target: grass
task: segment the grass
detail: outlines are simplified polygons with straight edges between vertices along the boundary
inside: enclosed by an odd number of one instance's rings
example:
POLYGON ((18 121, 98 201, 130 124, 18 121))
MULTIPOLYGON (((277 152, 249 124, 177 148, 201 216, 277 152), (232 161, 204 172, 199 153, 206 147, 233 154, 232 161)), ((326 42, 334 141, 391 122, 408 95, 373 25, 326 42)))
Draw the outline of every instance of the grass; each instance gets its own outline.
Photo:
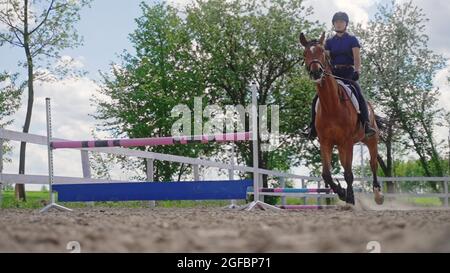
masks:
POLYGON ((14 191, 2 191, 2 199, 1 208, 14 208, 33 209, 42 208, 47 201, 49 197, 49 193, 44 191, 31 191, 27 192, 27 202, 19 201, 15 199, 14 191))
MULTIPOLYGON (((287 205, 317 205, 317 198, 306 198, 306 202, 305 203, 303 198, 287 197, 286 201, 287 205)), ((326 205, 326 199, 324 198, 322 198, 321 203, 322 205, 326 205)), ((336 202, 333 200, 331 200, 331 205, 334 205, 336 202)), ((281 198, 279 203, 281 204, 281 198)))
POLYGON ((413 198, 406 198, 406 200, 407 202, 412 204, 413 205, 427 207, 438 207, 443 205, 443 204, 440 198, 434 197, 417 197, 413 198))

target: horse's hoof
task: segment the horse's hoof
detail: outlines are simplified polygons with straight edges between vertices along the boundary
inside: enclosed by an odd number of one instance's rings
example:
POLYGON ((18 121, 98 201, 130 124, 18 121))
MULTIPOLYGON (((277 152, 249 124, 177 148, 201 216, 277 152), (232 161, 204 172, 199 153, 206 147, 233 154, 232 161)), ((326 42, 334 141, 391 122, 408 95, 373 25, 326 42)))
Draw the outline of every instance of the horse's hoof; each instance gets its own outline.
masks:
POLYGON ((376 194, 374 199, 377 205, 382 205, 384 202, 384 195, 383 195, 380 193, 381 194, 377 196, 376 194))
POLYGON ((376 204, 378 205, 382 205, 384 202, 384 195, 382 194, 380 189, 379 188, 375 188, 373 189, 374 193, 374 199, 376 204))
POLYGON ((337 191, 339 192, 337 193, 340 200, 346 202, 347 200, 347 196, 346 189, 341 188, 337 191))
POLYGON ((355 208, 353 204, 347 203, 343 206, 342 207, 341 211, 342 210, 346 211, 353 210, 355 208))
POLYGON ((337 183, 337 190, 336 194, 337 194, 340 200, 346 202, 347 200, 347 193, 346 189, 342 188, 340 184, 338 179, 335 179, 337 183))

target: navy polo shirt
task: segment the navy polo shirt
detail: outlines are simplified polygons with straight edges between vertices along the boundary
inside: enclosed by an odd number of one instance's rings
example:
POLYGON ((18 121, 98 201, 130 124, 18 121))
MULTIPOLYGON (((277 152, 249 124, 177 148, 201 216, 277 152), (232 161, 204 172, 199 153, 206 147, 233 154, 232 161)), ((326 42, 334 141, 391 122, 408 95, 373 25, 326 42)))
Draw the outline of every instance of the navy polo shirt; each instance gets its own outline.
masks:
POLYGON ((361 48, 360 44, 357 38, 347 33, 343 33, 345 34, 341 37, 336 35, 326 41, 325 46, 326 50, 330 51, 332 65, 354 65, 353 53, 352 49, 356 47, 361 48))

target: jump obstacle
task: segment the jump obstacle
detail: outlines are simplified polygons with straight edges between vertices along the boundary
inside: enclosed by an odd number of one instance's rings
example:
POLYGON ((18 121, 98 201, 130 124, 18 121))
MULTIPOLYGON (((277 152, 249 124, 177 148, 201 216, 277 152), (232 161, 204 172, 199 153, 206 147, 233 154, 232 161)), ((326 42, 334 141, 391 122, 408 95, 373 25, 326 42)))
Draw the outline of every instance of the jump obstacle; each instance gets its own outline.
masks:
MULTIPOLYGON (((256 89, 253 84, 252 93, 252 132, 183 137, 171 137, 101 140, 83 141, 52 141, 50 99, 46 97, 47 129, 47 136, 50 204, 43 208, 41 212, 47 211, 53 207, 62 210, 71 210, 56 203, 54 192, 58 192, 58 201, 67 202, 112 201, 155 200, 210 200, 245 199, 249 193, 248 189, 259 189, 258 158, 258 145, 257 134, 257 108, 256 89), (248 141, 253 140, 253 160, 254 176, 253 180, 233 180, 211 181, 177 182, 127 182, 63 184, 54 184, 53 163, 53 149, 70 149, 108 147, 128 147, 151 146, 195 143, 248 141)), ((329 189, 290 189, 286 188, 276 189, 263 189, 257 190, 251 190, 255 200, 247 206, 246 211, 256 208, 276 210, 283 209, 322 209, 328 206, 306 206, 302 205, 288 206, 272 206, 259 200, 260 193, 266 195, 272 193, 297 193, 301 194, 314 193, 331 193, 329 189)))

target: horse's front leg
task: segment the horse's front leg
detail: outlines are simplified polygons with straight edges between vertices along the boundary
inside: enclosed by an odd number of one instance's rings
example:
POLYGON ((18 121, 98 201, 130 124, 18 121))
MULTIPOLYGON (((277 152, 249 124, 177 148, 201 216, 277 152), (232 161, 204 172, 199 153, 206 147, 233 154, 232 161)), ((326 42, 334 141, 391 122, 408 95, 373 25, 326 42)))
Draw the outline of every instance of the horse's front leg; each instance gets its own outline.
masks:
POLYGON ((340 162, 344 169, 344 177, 347 184, 346 197, 346 203, 354 205, 355 203, 353 188, 353 186, 354 176, 352 171, 353 151, 353 143, 350 143, 345 145, 341 145, 338 147, 339 155, 340 162))
POLYGON ((378 157, 378 150, 377 143, 378 145, 378 140, 376 137, 372 137, 364 142, 367 146, 369 150, 370 156, 370 163, 371 169, 373 176, 373 185, 374 199, 376 203, 376 204, 380 205, 384 203, 384 196, 382 193, 381 186, 378 181, 377 178, 378 160, 377 155, 378 157))
POLYGON ((339 184, 334 183, 331 173, 331 165, 332 153, 333 145, 330 143, 325 142, 327 141, 321 141, 320 146, 322 165, 322 176, 326 184, 330 186, 334 193, 336 193, 338 196, 342 201, 346 201, 346 193, 345 189, 341 188, 339 184))

